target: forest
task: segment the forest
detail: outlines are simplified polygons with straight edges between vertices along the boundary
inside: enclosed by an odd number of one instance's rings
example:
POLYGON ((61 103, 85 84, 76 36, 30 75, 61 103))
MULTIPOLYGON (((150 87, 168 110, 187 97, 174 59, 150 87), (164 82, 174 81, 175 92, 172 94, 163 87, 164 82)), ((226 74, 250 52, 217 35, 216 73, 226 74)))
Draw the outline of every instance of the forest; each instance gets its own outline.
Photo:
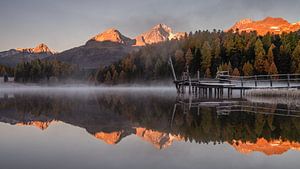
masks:
POLYGON ((56 61, 42 61, 38 59, 37 59, 30 62, 23 62, 18 64, 15 69, 14 74, 14 80, 17 82, 40 82, 41 80, 45 80, 49 81, 50 77, 54 77, 59 80, 64 79, 71 76, 74 72, 75 68, 71 65, 62 62, 56 61))
POLYGON ((114 84, 121 83, 127 83, 141 81, 159 80, 172 78, 170 68, 167 63, 169 58, 172 58, 177 76, 181 76, 182 72, 188 69, 192 77, 195 76, 199 69, 201 77, 214 78, 218 70, 229 71, 231 75, 238 76, 249 76, 254 75, 277 74, 300 73, 300 32, 284 33, 280 35, 271 34, 269 33, 263 36, 259 36, 255 31, 248 33, 244 32, 240 33, 234 33, 240 31, 232 31, 226 32, 214 30, 215 31, 198 31, 191 33, 181 40, 174 40, 146 46, 140 50, 131 53, 118 62, 106 67, 100 67, 95 74, 95 78, 98 83, 114 84))
POLYGON ((2 76, 7 75, 11 77, 14 76, 14 68, 9 67, 2 65, 0 65, 0 76, 2 76))

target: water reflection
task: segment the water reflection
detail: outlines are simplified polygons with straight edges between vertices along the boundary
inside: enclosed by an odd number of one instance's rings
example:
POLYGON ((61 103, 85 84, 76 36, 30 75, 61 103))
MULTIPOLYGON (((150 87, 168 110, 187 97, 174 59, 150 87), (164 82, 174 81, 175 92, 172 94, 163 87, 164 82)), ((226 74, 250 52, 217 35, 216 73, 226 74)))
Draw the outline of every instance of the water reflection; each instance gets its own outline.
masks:
POLYGON ((249 153, 255 151, 261 152, 267 155, 281 154, 290 150, 300 150, 300 108, 296 105, 263 103, 257 102, 250 102, 245 99, 236 98, 225 99, 178 97, 169 93, 157 93, 121 92, 117 93, 109 92, 82 94, 71 94, 47 92, 35 92, 37 93, 3 94, 0 100, 0 122, 19 126, 28 125, 35 126, 42 130, 46 130, 53 122, 61 121, 84 129, 96 138, 103 141, 108 144, 117 144, 130 135, 135 135, 143 140, 152 144, 158 149, 163 149, 172 145, 174 141, 183 142, 191 141, 199 144, 210 143, 218 144, 227 143, 231 145, 240 153, 249 153))

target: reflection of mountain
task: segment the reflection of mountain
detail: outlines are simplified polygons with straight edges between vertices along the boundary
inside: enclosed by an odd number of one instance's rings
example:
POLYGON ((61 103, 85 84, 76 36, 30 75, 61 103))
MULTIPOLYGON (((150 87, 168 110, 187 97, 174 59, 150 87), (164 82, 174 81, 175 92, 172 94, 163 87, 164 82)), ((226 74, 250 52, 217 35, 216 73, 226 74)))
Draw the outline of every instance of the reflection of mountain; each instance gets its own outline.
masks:
POLYGON ((52 122, 53 121, 45 121, 47 122, 39 121, 31 121, 27 122, 22 122, 16 123, 16 125, 21 126, 34 126, 42 130, 44 130, 48 128, 52 122))
POLYGON ((241 153, 246 154, 253 152, 261 152, 267 155, 279 155, 284 153, 288 151, 289 150, 296 150, 300 151, 300 143, 298 142, 286 141, 280 140, 282 139, 267 141, 267 140, 263 138, 259 138, 256 142, 252 143, 252 142, 245 141, 247 142, 237 141, 233 141, 232 145, 237 151, 241 153))
MULTIPOLYGON (((217 113, 216 105, 231 104, 230 101, 219 103, 206 102, 206 104, 194 107, 187 105, 182 107, 178 105, 173 114, 173 109, 175 98, 164 97, 152 95, 139 95, 121 94, 117 95, 107 94, 88 96, 73 97, 73 96, 34 94, 36 95, 16 95, 12 98, 0 99, 0 121, 12 124, 33 125, 45 130, 52 121, 59 121, 83 128, 89 133, 97 138, 109 144, 116 144, 129 135, 135 135, 152 144, 159 149, 165 148, 169 146, 175 141, 182 141, 189 140, 198 143, 207 143, 211 142, 218 143, 229 142, 241 152, 254 151, 260 151, 268 154, 276 154, 276 151, 271 150, 274 146, 276 140, 289 140, 290 144, 282 141, 277 149, 284 147, 285 151, 277 151, 284 152, 297 147, 300 140, 300 118, 285 116, 278 116, 273 114, 282 114, 287 105, 272 105, 255 103, 257 107, 265 107, 270 109, 269 114, 259 114, 264 110, 259 108, 255 111, 259 113, 247 113, 247 109, 240 112, 235 112, 224 115, 217 113), (256 138, 267 138, 272 142, 262 143, 256 138), (270 149, 270 153, 266 149, 270 149), (261 148, 262 145, 266 146, 261 148)), ((252 105, 246 101, 245 105, 252 105)), ((232 103, 237 104, 238 100, 232 103)))
MULTIPOLYGON (((160 149, 165 148, 169 146, 174 142, 172 141, 179 141, 184 140, 179 136, 173 135, 169 133, 159 132, 161 131, 155 131, 150 129, 142 128, 136 128, 136 131, 132 133, 146 141, 152 144, 157 148, 160 149)), ((99 132, 94 134, 94 136, 98 139, 102 140, 106 143, 109 144, 116 144, 122 140, 125 136, 128 136, 123 132, 125 131, 116 131, 112 132, 99 132)))
POLYGON ((120 140, 121 142, 123 131, 116 131, 114 132, 109 133, 101 132, 95 133, 95 135, 94 136, 99 139, 102 140, 108 144, 117 144, 120 140))
POLYGON ((144 140, 153 144, 156 148, 160 149, 165 148, 169 146, 174 142, 172 141, 180 141, 184 139, 179 136, 173 135, 169 133, 167 133, 156 131, 150 129, 142 128, 136 128, 136 135, 140 137, 144 140))

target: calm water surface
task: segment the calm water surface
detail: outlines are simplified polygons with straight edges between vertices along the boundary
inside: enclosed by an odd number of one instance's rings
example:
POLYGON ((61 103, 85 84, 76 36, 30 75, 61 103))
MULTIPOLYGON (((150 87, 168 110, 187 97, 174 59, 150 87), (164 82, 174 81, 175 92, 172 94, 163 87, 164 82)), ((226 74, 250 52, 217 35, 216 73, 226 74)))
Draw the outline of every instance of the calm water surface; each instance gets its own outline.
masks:
POLYGON ((198 97, 178 97, 174 89, 170 88, 105 88, 63 87, 34 88, 30 87, 1 87, 0 92, 0 168, 9 169, 30 169, 34 168, 49 169, 58 168, 71 169, 88 169, 101 168, 106 169, 131 168, 138 169, 142 168, 149 169, 157 168, 166 169, 198 168, 211 169, 222 168, 226 169, 231 168, 298 169, 300 164, 300 106, 295 103, 278 104, 268 100, 264 104, 264 99, 243 99, 239 98, 221 99, 198 97))

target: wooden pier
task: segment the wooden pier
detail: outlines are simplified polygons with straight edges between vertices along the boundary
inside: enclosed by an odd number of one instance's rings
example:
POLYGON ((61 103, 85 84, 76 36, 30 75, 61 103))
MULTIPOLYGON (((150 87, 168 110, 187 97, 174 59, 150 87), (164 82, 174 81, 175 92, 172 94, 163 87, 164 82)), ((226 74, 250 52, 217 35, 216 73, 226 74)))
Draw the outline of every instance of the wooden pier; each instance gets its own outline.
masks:
POLYGON ((173 75, 174 83, 178 93, 183 94, 187 93, 189 94, 214 96, 217 97, 222 97, 226 91, 229 98, 234 90, 240 91, 240 95, 244 95, 246 90, 255 89, 300 89, 300 74, 286 74, 266 75, 244 76, 230 76, 227 71, 218 72, 215 79, 210 78, 200 78, 200 71, 197 72, 197 77, 191 77, 187 67, 186 72, 183 72, 181 78, 177 79, 171 57, 169 61, 173 75))

